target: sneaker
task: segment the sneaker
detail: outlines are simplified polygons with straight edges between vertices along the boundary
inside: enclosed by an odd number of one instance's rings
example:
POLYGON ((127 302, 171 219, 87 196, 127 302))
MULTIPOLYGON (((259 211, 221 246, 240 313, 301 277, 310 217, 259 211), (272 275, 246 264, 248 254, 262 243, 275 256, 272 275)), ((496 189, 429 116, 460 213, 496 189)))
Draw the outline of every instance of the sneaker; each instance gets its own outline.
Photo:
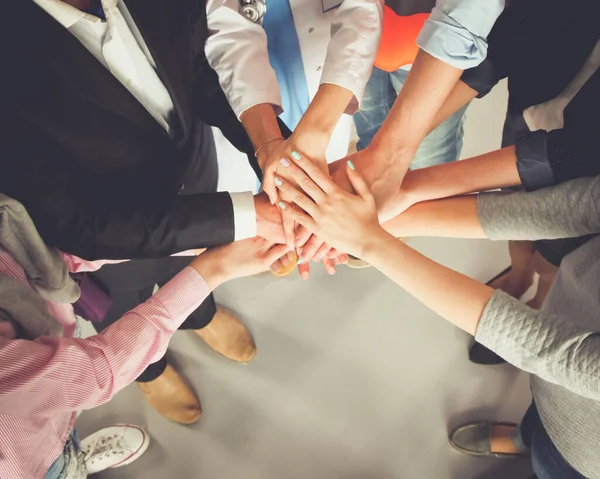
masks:
POLYGON ((130 464, 139 458, 148 448, 150 441, 149 435, 139 426, 119 424, 104 428, 92 434, 81 441, 81 449, 84 455, 88 474, 94 474, 110 468, 117 468, 130 464))

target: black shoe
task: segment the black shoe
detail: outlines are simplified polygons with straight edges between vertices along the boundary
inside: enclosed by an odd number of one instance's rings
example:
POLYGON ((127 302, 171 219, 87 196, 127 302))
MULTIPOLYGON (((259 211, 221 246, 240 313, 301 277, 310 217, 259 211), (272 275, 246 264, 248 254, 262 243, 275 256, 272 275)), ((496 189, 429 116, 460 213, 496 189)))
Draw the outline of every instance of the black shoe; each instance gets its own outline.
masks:
POLYGON ((501 357, 494 352, 479 343, 475 342, 471 347, 469 351, 469 360, 474 363, 482 365, 496 365, 505 363, 506 361, 501 357))

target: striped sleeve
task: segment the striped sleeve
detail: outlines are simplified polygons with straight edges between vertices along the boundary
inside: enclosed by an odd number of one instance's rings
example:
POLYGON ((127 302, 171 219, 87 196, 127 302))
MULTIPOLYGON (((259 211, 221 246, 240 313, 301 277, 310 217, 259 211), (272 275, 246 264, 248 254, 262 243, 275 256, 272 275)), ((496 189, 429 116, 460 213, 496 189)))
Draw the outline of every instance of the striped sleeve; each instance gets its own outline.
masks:
POLYGON ((108 401, 113 395, 133 381, 150 364, 161 358, 165 352, 172 335, 186 318, 210 295, 210 289, 202 277, 192 267, 187 267, 147 301, 130 312, 99 334, 86 339, 51 337, 42 337, 33 341, 0 339, 0 403, 0 413, 16 416, 26 416, 93 408, 108 401))

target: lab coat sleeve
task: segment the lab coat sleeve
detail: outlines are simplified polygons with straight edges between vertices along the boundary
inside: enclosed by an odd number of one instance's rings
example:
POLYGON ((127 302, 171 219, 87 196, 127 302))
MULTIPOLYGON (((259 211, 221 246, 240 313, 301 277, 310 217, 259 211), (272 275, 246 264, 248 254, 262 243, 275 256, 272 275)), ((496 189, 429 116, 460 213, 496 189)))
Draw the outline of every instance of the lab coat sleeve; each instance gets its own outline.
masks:
POLYGON ((353 114, 359 109, 378 49, 382 31, 384 0, 344 0, 336 12, 332 22, 331 37, 321 79, 321 84, 335 84, 353 92, 354 96, 344 113, 353 114))
POLYGON ((240 13, 240 0, 207 0, 207 15, 209 35, 205 48, 206 56, 211 67, 217 72, 220 84, 231 106, 238 118, 248 109, 262 103, 273 104, 276 116, 282 112, 280 93, 275 73, 269 62, 266 33, 260 24, 251 22, 240 13))

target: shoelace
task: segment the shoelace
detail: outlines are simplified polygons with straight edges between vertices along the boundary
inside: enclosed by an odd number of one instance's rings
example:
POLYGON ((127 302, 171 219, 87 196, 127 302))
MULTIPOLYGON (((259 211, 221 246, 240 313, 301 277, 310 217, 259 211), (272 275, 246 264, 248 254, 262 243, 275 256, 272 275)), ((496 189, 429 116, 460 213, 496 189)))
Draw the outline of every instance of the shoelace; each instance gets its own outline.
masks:
POLYGON ((102 458, 107 458, 113 455, 123 455, 126 448, 122 441, 126 428, 119 434, 111 436, 99 436, 91 446, 89 449, 83 451, 85 455, 85 461, 87 462, 91 460, 91 464, 102 458))

